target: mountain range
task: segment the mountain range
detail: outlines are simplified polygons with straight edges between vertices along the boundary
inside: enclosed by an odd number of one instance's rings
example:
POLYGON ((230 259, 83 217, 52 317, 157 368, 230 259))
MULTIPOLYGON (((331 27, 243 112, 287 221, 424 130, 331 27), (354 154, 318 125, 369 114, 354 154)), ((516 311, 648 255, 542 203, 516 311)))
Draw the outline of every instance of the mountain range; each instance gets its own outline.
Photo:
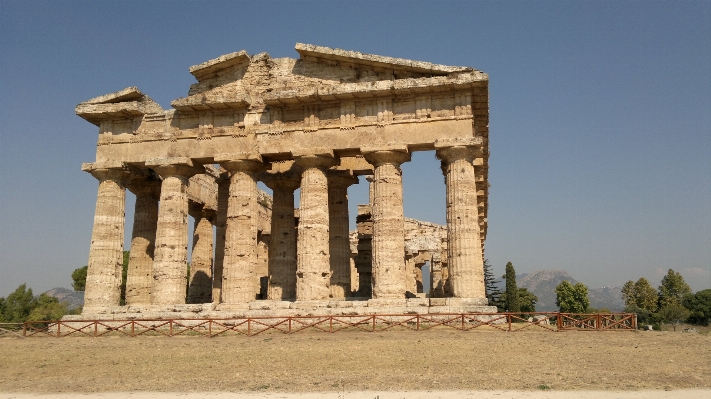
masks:
MULTIPOLYGON (((555 287, 563 281, 567 281, 574 285, 579 282, 572 277, 568 272, 561 270, 543 270, 517 275, 517 286, 527 289, 539 298, 536 307, 536 311, 552 311, 557 310, 555 287)), ((601 288, 588 288, 588 297, 590 301, 590 306, 597 309, 605 308, 614 311, 622 311, 625 307, 624 302, 621 297, 621 287, 603 287, 601 288)))
POLYGON ((65 302, 69 310, 71 310, 84 305, 84 291, 75 291, 65 288, 61 287, 57 287, 44 292, 48 295, 57 298, 61 302, 65 302))

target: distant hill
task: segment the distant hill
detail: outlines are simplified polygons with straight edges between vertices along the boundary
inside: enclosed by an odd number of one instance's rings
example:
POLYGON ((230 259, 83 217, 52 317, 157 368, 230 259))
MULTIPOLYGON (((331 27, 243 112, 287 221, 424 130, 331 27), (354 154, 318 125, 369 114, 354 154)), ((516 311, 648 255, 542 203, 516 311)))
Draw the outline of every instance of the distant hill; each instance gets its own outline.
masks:
POLYGON ((84 292, 70 290, 66 288, 61 287, 57 287, 44 292, 48 295, 57 298, 61 302, 65 302, 70 310, 84 305, 84 292))
MULTIPOLYGON (((538 301, 536 306, 536 310, 541 311, 552 311, 557 310, 555 288, 563 281, 567 281, 573 284, 579 283, 568 272, 561 270, 543 270, 529 273, 521 274, 517 276, 517 285, 528 290, 538 297, 538 301)), ((589 299, 593 308, 606 308, 612 311, 622 311, 624 308, 624 303, 621 298, 621 287, 615 287, 592 288, 588 287, 589 299)))

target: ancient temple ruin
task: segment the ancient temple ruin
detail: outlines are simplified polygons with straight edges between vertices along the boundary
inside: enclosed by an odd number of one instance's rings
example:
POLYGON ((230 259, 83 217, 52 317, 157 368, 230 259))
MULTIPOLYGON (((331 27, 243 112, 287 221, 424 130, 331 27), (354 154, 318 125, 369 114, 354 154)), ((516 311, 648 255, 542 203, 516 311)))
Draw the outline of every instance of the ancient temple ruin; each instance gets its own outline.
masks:
POLYGON ((227 54, 188 69, 198 82, 191 85, 187 97, 174 100, 167 111, 134 86, 78 104, 76 114, 100 128, 95 161, 81 166, 99 181, 86 284, 84 315, 176 313, 209 315, 366 314, 381 312, 449 312, 496 311, 487 305, 483 277, 483 250, 487 227, 488 167, 488 75, 469 67, 454 67, 297 43, 298 58, 272 58, 265 53, 250 56, 244 51, 227 54), (416 151, 436 151, 445 178, 447 226, 404 218, 401 165, 416 151), (125 305, 119 307, 126 189, 136 195, 125 305), (359 182, 359 176, 368 176, 371 203, 360 206, 357 231, 349 232, 348 187, 359 182), (429 261, 432 271, 432 291, 426 295, 419 267, 429 261), (195 219, 191 267, 187 276, 189 215, 195 219), (273 197, 256 188, 260 181, 273 190, 273 197), (300 187, 300 205, 294 208, 294 191, 300 187))

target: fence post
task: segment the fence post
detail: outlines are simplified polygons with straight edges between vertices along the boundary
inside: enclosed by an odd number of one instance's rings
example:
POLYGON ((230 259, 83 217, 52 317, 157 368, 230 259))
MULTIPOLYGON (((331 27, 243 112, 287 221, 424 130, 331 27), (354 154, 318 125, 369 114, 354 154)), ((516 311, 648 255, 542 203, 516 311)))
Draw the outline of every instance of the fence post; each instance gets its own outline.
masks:
POLYGON ((97 337, 98 331, 98 323, 96 320, 93 322, 94 326, 94 337, 97 337))
POLYGON ((375 315, 370 316, 372 317, 372 332, 375 332, 376 330, 375 325, 376 327, 376 322, 375 315))
POLYGON ((633 330, 637 331, 636 330, 638 329, 637 322, 637 315, 635 312, 633 315, 632 324, 633 330))
POLYGON ((601 314, 598 313, 596 316, 596 326, 598 331, 601 331, 602 329, 602 318, 601 314))
POLYGON ((131 335, 129 336, 134 337, 135 337, 135 321, 133 320, 131 320, 131 335))
POLYGON ((562 331, 563 324, 562 321, 562 316, 560 312, 557 312, 556 315, 556 320, 557 330, 558 332, 562 331))
POLYGON ((212 319, 209 319, 208 322, 208 337, 211 338, 212 336, 211 331, 212 333, 212 319))
POLYGON ((289 333, 292 333, 292 319, 291 315, 288 319, 288 323, 289 333))
POLYGON ((26 322, 23 322, 23 337, 26 337, 27 329, 27 327, 26 322))
POLYGON ((512 317, 511 313, 507 313, 508 330, 509 332, 512 331, 512 317))
POLYGON ((332 333, 333 331, 333 316, 329 316, 329 332, 332 333))
POLYGON ((416 317, 416 330, 419 331, 420 329, 420 314, 417 314, 416 317))
POLYGON ((251 318, 248 318, 247 321, 248 329, 247 336, 251 336, 251 318))

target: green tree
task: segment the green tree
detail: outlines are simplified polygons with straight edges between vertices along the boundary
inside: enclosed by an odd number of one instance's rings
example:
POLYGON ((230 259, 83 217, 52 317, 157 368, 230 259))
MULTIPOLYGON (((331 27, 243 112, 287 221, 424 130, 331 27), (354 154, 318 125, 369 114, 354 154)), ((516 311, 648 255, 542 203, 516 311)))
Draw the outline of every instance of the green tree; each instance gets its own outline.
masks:
POLYGON ((6 301, 4 297, 0 297, 0 322, 7 322, 4 317, 5 317, 6 301))
POLYGON ((634 283, 632 280, 628 280, 623 286, 621 290, 622 298, 624 301, 626 307, 636 307, 636 297, 634 287, 634 283))
POLYGON ((508 262, 506 266, 506 273, 504 277, 506 281, 506 287, 505 291, 506 295, 506 311, 511 312, 520 312, 519 298, 518 293, 518 288, 516 284, 516 273, 514 268, 511 262, 508 262))
POLYGON ((689 317, 690 311, 680 304, 674 303, 673 302, 664 306, 659 310, 658 314, 662 321, 672 324, 674 331, 676 331, 676 327, 689 317))
POLYGON ((640 278, 637 282, 629 281, 625 283, 622 289, 622 298, 625 302, 626 308, 636 308, 643 309, 649 312, 654 312, 657 310, 658 300, 658 291, 652 287, 648 280, 644 278, 640 278))
POLYGON ((636 305, 641 308, 647 310, 651 312, 655 312, 658 307, 658 293, 656 289, 652 287, 648 280, 642 277, 635 283, 634 287, 635 293, 636 305))
POLYGON ((667 274, 663 278, 659 287, 659 307, 662 308, 668 305, 673 304, 681 305, 683 298, 692 293, 690 288, 680 273, 676 272, 672 269, 669 269, 667 274))
POLYGON ((76 269, 72 272, 71 276, 73 281, 72 286, 75 291, 85 291, 86 282, 88 266, 84 266, 76 269))
POLYGON ((527 288, 519 288, 518 291, 519 304, 521 312, 532 313, 536 311, 535 306, 538 300, 537 296, 527 290, 527 288))
POLYGON ((705 289, 692 294, 687 295, 682 301, 682 305, 690 311, 690 314, 688 319, 690 323, 702 325, 708 325, 711 321, 711 289, 705 289))
POLYGON ((34 307, 29 314, 27 318, 28 321, 52 321, 61 319, 67 312, 67 307, 65 303, 61 302, 56 298, 43 293, 38 297, 36 298, 34 307))
POLYGON ((577 283, 573 285, 569 282, 564 280, 557 286, 555 290, 557 297, 556 304, 559 308, 561 312, 568 313, 585 313, 589 307, 590 303, 588 296, 588 287, 581 283, 577 283))
POLYGON ((3 314, 2 318, 4 322, 22 322, 26 320, 32 310, 35 306, 35 299, 32 292, 32 289, 27 289, 26 284, 22 284, 4 300, 3 310, 3 314))
POLYGON ((495 278, 490 266, 488 259, 485 259, 483 263, 484 271, 484 277, 486 296, 488 300, 490 305, 496 305, 499 301, 502 294, 501 290, 498 287, 498 282, 495 278))

